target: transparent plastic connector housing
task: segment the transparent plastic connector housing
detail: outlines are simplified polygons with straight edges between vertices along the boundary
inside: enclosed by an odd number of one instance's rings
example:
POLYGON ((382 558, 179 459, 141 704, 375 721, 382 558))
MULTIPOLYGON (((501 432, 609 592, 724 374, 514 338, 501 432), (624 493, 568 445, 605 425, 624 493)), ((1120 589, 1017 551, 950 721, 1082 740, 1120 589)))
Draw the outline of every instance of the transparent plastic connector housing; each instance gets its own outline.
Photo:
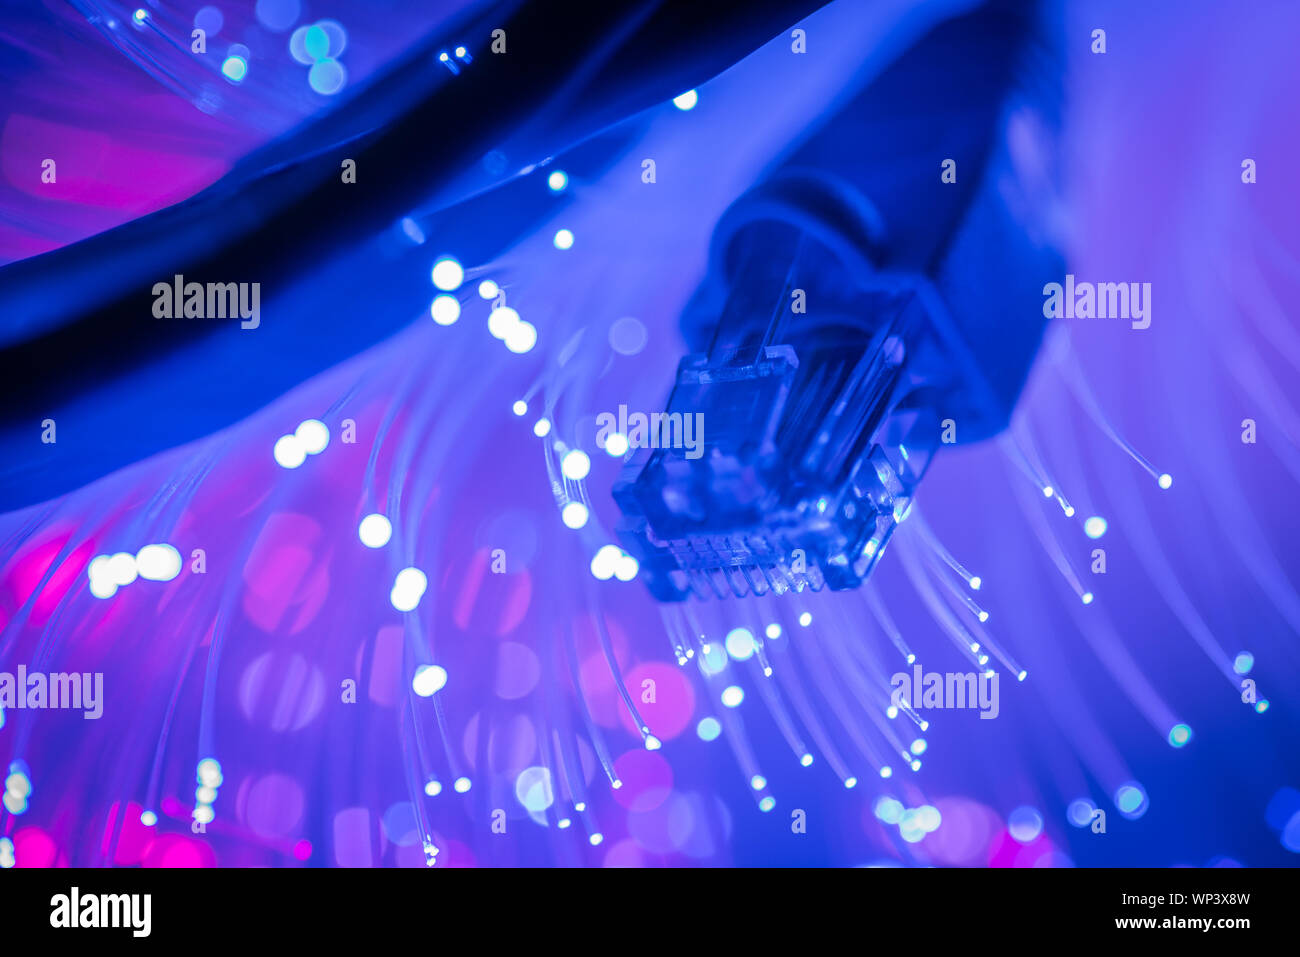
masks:
POLYGON ((837 170, 786 167, 734 202, 715 227, 706 277, 682 313, 682 331, 692 353, 681 361, 660 430, 669 432, 690 415, 697 433, 685 449, 666 433, 633 449, 613 492, 623 515, 617 531, 653 594, 662 601, 856 587, 871 573, 909 509, 948 422, 959 423, 963 441, 978 441, 1004 429, 1042 333, 1036 284, 986 266, 1003 258, 1040 271, 1052 257, 1022 255, 997 201, 980 205, 979 230, 961 231, 948 243, 924 236, 949 228, 950 212, 921 205, 889 224, 859 183, 872 168, 832 149, 837 170), (960 314, 950 310, 947 297, 961 298, 960 314))
MULTIPOLYGON (((926 385, 909 371, 908 356, 924 336, 927 325, 920 299, 912 293, 877 292, 859 297, 860 316, 816 322, 804 318, 794 342, 768 346, 761 341, 682 359, 664 422, 673 423, 673 413, 702 416, 703 453, 692 459, 682 447, 641 448, 630 458, 613 493, 625 516, 619 532, 653 594, 665 602, 686 598, 856 587, 872 572, 898 523, 904 519, 939 436, 935 411, 915 400, 926 385)), ((658 445, 672 446, 669 434, 658 445)))

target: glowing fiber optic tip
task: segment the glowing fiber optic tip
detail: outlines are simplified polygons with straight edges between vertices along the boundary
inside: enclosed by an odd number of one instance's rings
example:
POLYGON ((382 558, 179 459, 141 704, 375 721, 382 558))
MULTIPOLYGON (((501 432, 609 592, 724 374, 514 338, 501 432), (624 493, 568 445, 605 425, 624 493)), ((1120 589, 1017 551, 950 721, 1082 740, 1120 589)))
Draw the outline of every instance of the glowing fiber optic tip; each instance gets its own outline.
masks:
POLYGON ((619 580, 625 582, 632 581, 637 575, 639 571, 639 565, 635 558, 625 553, 620 552, 618 557, 614 564, 614 576, 619 580))
POLYGON ((765 629, 765 634, 768 639, 773 640, 780 638, 782 631, 781 626, 776 623, 769 623, 765 629))
POLYGON ((580 813, 586 810, 586 803, 581 801, 575 803, 574 808, 575 811, 580 813))
POLYGON ((879 771, 880 778, 891 778, 893 773, 891 766, 882 766, 879 771))
POLYGON ((708 742, 715 740, 721 735, 721 726, 717 719, 710 717, 706 717, 699 722, 697 726, 697 736, 702 740, 708 742))
POLYGON ((1268 710, 1270 706, 1268 699, 1262 699, 1256 704, 1255 709, 1257 713, 1262 714, 1268 710))
MULTIPOLYGON (((401 221, 401 227, 404 234, 414 243, 418 245, 423 244, 426 240, 424 233, 419 227, 415 220, 410 217, 404 217, 401 221)), ((299 58, 297 53, 295 53, 295 58, 299 58)))
POLYGON ((562 460, 561 470, 565 477, 574 481, 582 480, 589 474, 591 462, 589 456, 581 450, 573 449, 566 453, 562 460))
POLYGON ((327 447, 329 440, 329 431, 327 426, 322 422, 316 419, 311 419, 301 422, 293 434, 305 453, 311 455, 319 454, 327 447))
POLYGON ((421 697, 430 697, 445 686, 447 681, 447 671, 438 665, 422 665, 416 669, 412 682, 414 692, 421 697))
POLYGON ((756 646, 752 633, 747 629, 742 627, 731 630, 724 640, 724 646, 728 654, 736 661, 746 661, 755 654, 756 646))
POLYGON ((537 330, 531 323, 521 321, 506 332, 505 343, 508 350, 516 354, 522 354, 531 351, 537 340, 537 330))
POLYGON ((512 410, 515 416, 521 417, 527 413, 528 409, 527 403, 522 400, 516 400, 512 406, 512 410))
POLYGON ((536 437, 545 437, 551 432, 551 424, 548 418, 541 418, 534 424, 533 431, 536 437))
POLYGON ((15 771, 8 776, 5 781, 5 788, 6 792, 13 795, 17 798, 25 798, 31 794, 31 784, 25 773, 19 771, 15 771))
POLYGON ((1027 676, 1027 670, 1022 669, 1017 676, 1017 681, 1024 681, 1027 676))
POLYGON ((557 827, 561 829, 566 829, 571 826, 572 821, 568 818, 561 818, 557 823, 557 827))
POLYGON ((553 241, 554 247, 559 250, 567 250, 573 247, 575 238, 573 232, 567 229, 560 229, 554 234, 553 241))
POLYGON ((728 708, 736 708, 744 701, 744 691, 738 686, 733 685, 728 687, 721 693, 721 703, 728 708))
POLYGON ((442 786, 441 782, 434 780, 430 780, 424 787, 424 793, 428 796, 433 797, 439 795, 442 790, 442 786))
POLYGON ((1080 798, 1071 802, 1067 809, 1067 818, 1072 825, 1079 828, 1087 827, 1090 823, 1096 809, 1090 800, 1080 798))
POLYGON ((273 456, 277 464, 286 469, 295 469, 301 466, 305 461, 307 453, 299 439, 293 434, 287 434, 278 439, 273 448, 273 456))
POLYGON ((467 777, 462 776, 457 778, 453 785, 455 792, 463 794, 470 790, 472 785, 470 779, 467 777))
POLYGON ((346 71, 340 62, 330 57, 325 57, 314 63, 308 71, 308 82, 313 91, 325 95, 333 95, 340 91, 346 83, 346 71))
POLYGON ((678 109, 684 111, 688 111, 694 108, 698 102, 698 94, 696 90, 692 89, 676 97, 672 100, 674 106, 678 109))
POLYGON ((1234 658, 1234 670, 1237 674, 1242 675, 1249 673, 1254 664, 1254 656, 1249 652, 1241 652, 1234 658))
POLYGON ((454 51, 456 56, 462 58, 466 55, 466 48, 462 46, 458 46, 454 51))
POLYGON ((890 719, 896 719, 899 712, 897 708, 891 704, 886 710, 887 717, 890 719))
POLYGON ((905 820, 900 822, 900 835, 904 841, 915 844, 924 839, 926 833, 916 820, 915 808, 905 812, 905 820))
POLYGON ((575 530, 586 526, 589 516, 589 511, 586 505, 580 502, 570 502, 564 506, 561 512, 561 518, 566 527, 575 530))
POLYGON ((846 789, 850 789, 855 788, 858 782, 857 778, 852 776, 844 780, 844 786, 846 789))
POLYGON ((435 323, 441 326, 448 326, 453 324, 459 319, 461 312, 461 307, 459 302, 454 296, 446 294, 440 294, 433 299, 430 308, 430 313, 435 323))
POLYGON ((979 621, 982 623, 987 621, 989 617, 989 613, 986 611, 981 611, 978 616, 979 621))
POLYGON ((136 26, 142 26, 149 18, 149 12, 142 8, 139 8, 133 12, 132 18, 136 26))
POLYGON ((644 740, 644 745, 647 751, 655 751, 662 748, 662 743, 658 738, 653 735, 647 735, 644 740))
POLYGON ((390 593, 390 601, 396 610, 404 612, 414 611, 427 587, 427 577, 422 571, 413 567, 408 567, 400 571, 397 575, 392 589, 390 593))
POLYGON ((592 846, 599 846, 603 841, 603 834, 597 832, 590 835, 589 842, 592 846))
POLYGON ((616 565, 621 556, 621 552, 615 545, 604 545, 591 560, 590 567, 592 575, 599 580, 604 581, 613 577, 616 565))
POLYGON ((1114 803, 1124 817, 1134 819, 1141 817, 1147 809, 1148 805, 1147 795, 1140 785, 1135 782, 1120 786, 1116 791, 1114 797, 1114 803))
POLYGON ((763 776, 756 774, 752 776, 750 783, 752 790, 759 791, 766 787, 767 782, 763 776))
POLYGON ((1045 498, 1051 498, 1054 494, 1054 488, 1051 486, 1045 486, 1042 490, 1043 494, 1045 498))
POLYGON ((1037 839, 1042 832, 1044 823, 1041 815, 1034 807, 1022 806, 1013 810, 1008 817, 1008 831, 1013 839, 1022 844, 1028 844, 1037 839))
POLYGON ((811 625, 812 619, 811 613, 807 612, 803 612, 799 617, 799 624, 803 627, 807 627, 811 625))
POLYGON ((500 287, 496 282, 490 279, 485 279, 478 284, 478 294, 482 299, 487 300, 495 299, 500 294, 500 287))
POLYGON ((449 60, 449 56, 447 52, 444 51, 439 54, 439 60, 442 62, 446 62, 449 60))
POLYGON ((969 585, 972 590, 979 590, 982 586, 982 578, 979 576, 974 576, 969 580, 969 585))
POLYGON ((228 81, 234 84, 242 83, 248 73, 248 63, 242 56, 234 55, 226 58, 222 63, 221 71, 228 81))
POLYGON ((438 289, 449 292, 455 290, 461 286, 464 280, 464 269, 455 257, 445 256, 436 260, 431 272, 431 276, 433 283, 438 289))
POLYGON ((361 541, 367 548, 380 548, 387 544, 391 538, 392 530, 391 522, 383 514, 372 513, 365 516, 361 521, 358 528, 358 534, 361 541))
POLYGON ((913 755, 920 755, 924 753, 927 747, 927 743, 925 739, 919 738, 911 742, 910 749, 913 755))
POLYGON ((157 822, 157 816, 155 812, 147 810, 142 812, 140 820, 143 825, 149 827, 154 826, 157 822))
POLYGON ((183 564, 179 552, 169 544, 152 544, 142 547, 135 557, 135 563, 140 577, 152 581, 171 581, 179 575, 183 564))
POLYGON ((1064 510, 1064 514, 1068 517, 1073 517, 1075 514, 1075 510, 1073 506, 1066 506, 1064 510))
MULTIPOLYGON (((302 37, 302 50, 310 62, 315 62, 326 58, 330 55, 331 37, 322 24, 318 23, 301 29, 302 37)), ((291 35, 290 49, 292 54, 294 48, 293 39, 291 35)), ((335 52, 342 53, 342 46, 335 52)))
POLYGON ((938 829, 942 822, 941 814, 937 808, 931 805, 925 805, 918 809, 917 816, 917 822, 923 830, 929 833, 938 829))
POLYGON ((763 797, 760 801, 758 806, 760 810, 765 813, 770 812, 775 806, 775 799, 769 795, 763 797))
POLYGON ((208 757, 200 761, 196 768, 196 778, 199 783, 209 787, 218 787, 224 781, 220 764, 215 758, 208 757))
POLYGON ((912 760, 910 767, 913 772, 919 771, 923 763, 919 760, 912 760))
POLYGON ((552 192, 558 193, 564 191, 568 185, 569 179, 567 173, 562 170, 555 170, 549 174, 547 181, 548 187, 552 192))
POLYGON ((115 554, 109 558, 104 568, 107 579, 116 586, 126 586, 135 581, 138 576, 138 572, 135 557, 127 553, 123 552, 115 554))
POLYGON ((899 824, 904 814, 905 808, 897 799, 886 796, 880 796, 873 805, 873 813, 877 819, 888 824, 899 824))
POLYGON ((1172 747, 1181 748, 1187 744, 1191 739, 1193 735, 1192 729, 1186 723, 1181 723, 1174 726, 1169 733, 1169 742, 1172 747))
POLYGON ((1098 516, 1091 516, 1084 521, 1084 531, 1087 537, 1094 540, 1101 538, 1107 532, 1108 524, 1105 518, 1098 516))
POLYGON ((504 341, 509 333, 521 322, 518 312, 509 306, 502 306, 492 310, 488 319, 488 330, 496 338, 504 341))
POLYGON ((192 819, 202 824, 211 823, 215 818, 215 813, 210 805, 202 805, 195 808, 192 815, 192 819))
POLYGON ((90 580, 90 591, 95 597, 106 599, 115 594, 119 587, 113 576, 108 570, 109 556, 102 555, 95 558, 88 567, 88 576, 90 580))
POLYGON ((607 454, 613 457, 620 457, 625 455, 629 448, 628 438, 620 433, 613 433, 605 439, 605 450, 607 454))
POLYGON ((800 759, 801 766, 806 767, 811 766, 814 760, 813 755, 806 752, 800 759))
POLYGON ((1171 475, 1168 473, 1162 473, 1158 479, 1158 484, 1160 488, 1165 490, 1169 489, 1172 485, 1173 480, 1171 475))
POLYGON ((1081 597, 1082 603, 1086 605, 1091 604, 1094 599, 1093 593, 1089 592, 1085 592, 1081 597))

